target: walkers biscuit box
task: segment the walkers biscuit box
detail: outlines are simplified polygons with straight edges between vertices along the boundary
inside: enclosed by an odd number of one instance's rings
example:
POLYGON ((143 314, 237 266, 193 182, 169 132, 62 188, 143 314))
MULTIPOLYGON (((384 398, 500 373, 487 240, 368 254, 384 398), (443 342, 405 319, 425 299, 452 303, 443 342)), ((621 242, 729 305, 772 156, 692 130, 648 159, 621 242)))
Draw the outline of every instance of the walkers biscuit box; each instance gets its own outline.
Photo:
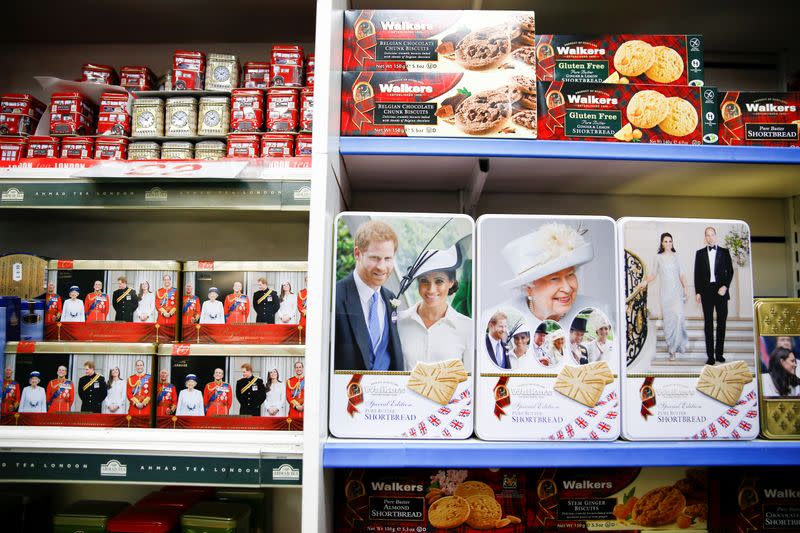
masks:
POLYGON ((716 89, 708 87, 640 85, 625 85, 606 83, 580 83, 555 81, 538 83, 538 126, 539 138, 551 140, 570 140, 673 144, 715 144, 718 138, 717 95, 716 89))
POLYGON ((547 469, 529 475, 529 488, 526 501, 529 505, 527 519, 530 529, 547 533, 562 531, 586 532, 591 531, 709 531, 709 495, 706 471, 701 468, 619 468, 613 470, 593 469, 567 469, 547 469))
POLYGON ((800 127, 800 92, 731 92, 720 93, 720 135, 722 143, 730 145, 796 146, 800 146, 800 137, 797 132, 800 127))
POLYGON ((413 531, 429 533, 491 531, 501 531, 505 533, 522 533, 526 531, 525 516, 525 473, 520 470, 468 469, 430 470, 406 469, 384 470, 347 470, 337 473, 337 510, 334 529, 336 533, 413 531))
POLYGON ((499 71, 490 76, 476 72, 451 73, 343 72, 342 103, 342 135, 352 136, 465 137, 536 138, 537 125, 536 114, 536 84, 532 76, 517 75, 512 71, 499 71))
POLYGON ((429 72, 449 72, 482 71, 486 77, 499 70, 511 69, 526 74, 533 75, 535 64, 533 49, 535 42, 535 20, 533 11, 471 11, 361 10, 345 11, 343 71, 429 72))
POLYGON ((720 530, 742 533, 765 531, 780 533, 797 532, 800 528, 800 491, 797 484, 797 476, 800 472, 796 467, 732 469, 723 473, 720 485, 722 489, 721 502, 722 507, 731 511, 723 516, 724 521, 720 530))
POLYGON ((606 83, 683 85, 702 86, 704 82, 703 41, 702 35, 546 35, 536 35, 535 55, 537 59, 536 71, 538 81, 552 81, 606 83))

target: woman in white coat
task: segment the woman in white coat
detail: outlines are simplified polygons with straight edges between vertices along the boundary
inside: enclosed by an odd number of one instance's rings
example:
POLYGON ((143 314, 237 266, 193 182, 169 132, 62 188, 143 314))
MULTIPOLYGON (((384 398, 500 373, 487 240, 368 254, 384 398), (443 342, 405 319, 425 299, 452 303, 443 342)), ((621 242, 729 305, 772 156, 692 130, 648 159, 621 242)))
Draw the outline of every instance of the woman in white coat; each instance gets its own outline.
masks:
POLYGON ((188 374, 185 379, 186 388, 180 392, 178 400, 178 405, 176 413, 177 416, 204 416, 204 404, 202 392, 196 389, 197 381, 197 376, 193 374, 188 374))
POLYGON ((219 290, 217 287, 210 287, 208 294, 208 299, 202 305, 200 321, 201 324, 225 324, 225 313, 223 303, 218 300, 219 290))
POLYGON ((154 294, 151 292, 149 282, 145 280, 140 283, 140 287, 138 295, 139 301, 138 306, 134 313, 134 322, 149 323, 156 322, 155 303, 154 294))
POLYGON ((22 391, 18 412, 36 412, 43 413, 47 412, 45 389, 39 386, 41 376, 37 370, 30 373, 29 384, 22 391))
POLYGON ((85 322, 85 317, 84 302, 78 298, 80 291, 79 286, 74 285, 69 288, 69 298, 63 302, 61 322, 85 322))
POLYGON ((286 324, 293 324, 298 322, 297 315, 297 298, 296 294, 292 292, 291 285, 287 280, 281 286, 281 292, 280 296, 281 302, 278 314, 279 323, 286 324))
POLYGON ((272 416, 277 417, 286 416, 286 409, 287 405, 286 398, 286 389, 284 383, 280 381, 279 374, 277 369, 273 369, 269 371, 267 382, 265 383, 266 391, 266 398, 264 404, 264 416, 272 416))
POLYGON ((102 404, 102 413, 111 414, 127 414, 126 382, 121 377, 121 372, 119 367, 111 368, 109 380, 107 384, 108 388, 107 395, 102 404))

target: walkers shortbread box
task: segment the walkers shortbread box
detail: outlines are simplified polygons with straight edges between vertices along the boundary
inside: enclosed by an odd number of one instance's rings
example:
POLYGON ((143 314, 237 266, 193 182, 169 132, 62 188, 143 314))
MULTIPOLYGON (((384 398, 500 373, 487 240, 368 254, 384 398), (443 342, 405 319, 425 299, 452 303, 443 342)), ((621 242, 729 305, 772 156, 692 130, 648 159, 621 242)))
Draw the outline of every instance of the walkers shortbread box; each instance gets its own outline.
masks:
POLYGON ((722 530, 737 533, 746 533, 760 531, 768 531, 778 533, 788 533, 800 530, 800 491, 797 487, 798 468, 794 467, 760 468, 731 469, 723 474, 721 503, 723 508, 732 510, 723 516, 722 530))
POLYGON ((536 69, 538 81, 553 81, 634 84, 654 84, 702 86, 704 81, 703 39, 701 35, 556 35, 536 35, 535 56, 537 60, 536 69))
POLYGON ((510 70, 500 70, 490 75, 480 72, 447 73, 429 72, 343 72, 341 131, 346 136, 468 137, 524 138, 533 139, 537 136, 536 97, 536 83, 532 73, 526 76, 510 70))
POLYGON ((481 71, 486 76, 491 76, 498 70, 514 70, 530 75, 534 73, 535 59, 532 53, 535 40, 535 20, 533 11, 373 10, 345 11, 343 65, 343 71, 446 72, 481 71))
POLYGON ((629 85, 609 83, 583 83, 554 81, 538 83, 538 134, 540 139, 672 144, 715 144, 718 138, 717 90, 711 87, 648 85, 629 85))
POLYGON ((732 91, 720 93, 720 134, 721 142, 728 145, 790 146, 796 147, 800 146, 800 137, 797 132, 800 127, 800 92, 739 92, 732 91))
POLYGON ((478 220, 477 302, 481 312, 475 339, 477 349, 476 432, 481 439, 492 440, 608 441, 616 439, 620 431, 619 400, 620 323, 618 316, 616 233, 614 221, 606 217, 485 215, 478 220))
POLYGON ((629 440, 745 440, 756 438, 759 430, 759 407, 756 372, 750 232, 746 223, 737 220, 624 218, 618 221, 621 305, 620 315, 626 318, 626 332, 623 336, 622 395, 622 435, 629 440))

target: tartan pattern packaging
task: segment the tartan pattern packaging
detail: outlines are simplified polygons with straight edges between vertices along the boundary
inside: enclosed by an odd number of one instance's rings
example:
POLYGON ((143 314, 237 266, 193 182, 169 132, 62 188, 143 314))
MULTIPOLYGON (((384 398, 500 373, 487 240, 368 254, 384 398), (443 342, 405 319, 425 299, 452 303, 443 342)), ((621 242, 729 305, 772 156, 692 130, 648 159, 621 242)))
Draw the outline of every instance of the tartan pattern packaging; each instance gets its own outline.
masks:
POLYGON ((787 146, 796 147, 800 146, 800 92, 746 92, 731 91, 720 93, 720 141, 727 145, 744 145, 787 146))

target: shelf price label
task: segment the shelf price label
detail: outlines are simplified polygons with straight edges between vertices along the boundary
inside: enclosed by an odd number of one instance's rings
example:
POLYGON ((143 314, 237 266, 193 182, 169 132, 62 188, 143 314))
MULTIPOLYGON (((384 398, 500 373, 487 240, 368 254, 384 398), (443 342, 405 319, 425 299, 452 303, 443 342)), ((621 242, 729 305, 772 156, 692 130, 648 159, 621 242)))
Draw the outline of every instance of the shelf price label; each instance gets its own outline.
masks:
POLYGON ((249 163, 245 161, 129 161, 110 161, 76 173, 73 177, 82 178, 110 178, 133 179, 149 178, 202 179, 236 179, 249 163))

